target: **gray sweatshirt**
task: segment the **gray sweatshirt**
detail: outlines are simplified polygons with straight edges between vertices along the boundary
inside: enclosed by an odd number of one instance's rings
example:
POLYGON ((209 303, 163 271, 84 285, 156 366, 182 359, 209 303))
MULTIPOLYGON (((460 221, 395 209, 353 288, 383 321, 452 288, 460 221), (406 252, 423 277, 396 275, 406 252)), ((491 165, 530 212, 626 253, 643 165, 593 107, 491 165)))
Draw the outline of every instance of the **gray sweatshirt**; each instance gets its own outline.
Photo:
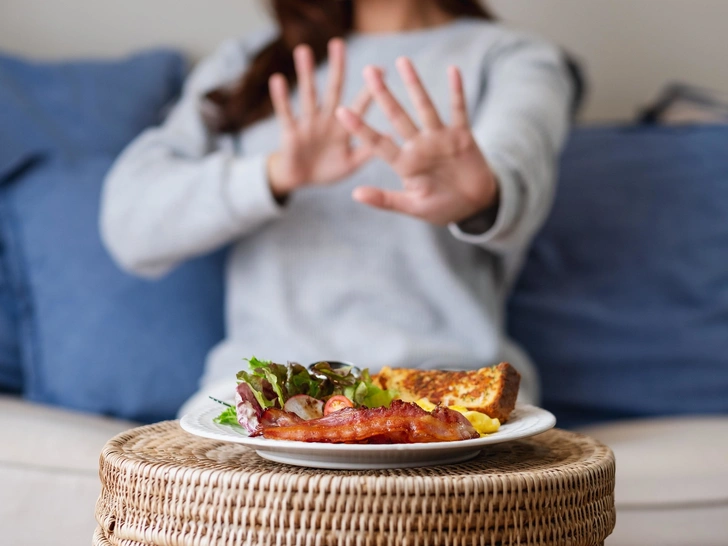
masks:
MULTIPOLYGON (((476 368, 508 360, 522 372, 522 401, 538 400, 537 376, 527 357, 504 333, 504 303, 529 242, 547 215, 554 190, 556 160, 568 129, 572 85, 558 48, 491 23, 460 19, 443 27, 395 34, 349 36, 347 74, 343 103, 348 105, 363 87, 362 69, 369 63, 384 67, 393 93, 416 119, 394 65, 397 56, 411 57, 445 122, 450 115, 446 66, 461 67, 473 132, 500 184, 500 204, 496 219, 479 232, 464 226, 437 227, 407 216, 376 210, 351 200, 352 189, 363 184, 398 190, 402 183, 387 165, 377 159, 335 186, 299 190, 282 207, 273 199, 266 176, 266 157, 279 147, 279 126, 273 117, 234 135, 212 134, 203 121, 204 93, 239 78, 257 50, 272 34, 228 42, 198 66, 187 82, 183 96, 162 126, 145 131, 123 152, 107 177, 102 199, 101 234, 110 252, 123 269, 147 277, 161 277, 183 261, 231 244, 226 273, 226 339, 210 352, 197 401, 209 393, 230 397, 236 374, 247 357, 306 363, 326 359, 350 361, 374 371, 384 365, 427 368, 476 368)), ((365 118, 376 130, 394 132, 382 112, 374 105, 365 118)), ((327 65, 318 68, 319 90, 325 87, 327 65)))

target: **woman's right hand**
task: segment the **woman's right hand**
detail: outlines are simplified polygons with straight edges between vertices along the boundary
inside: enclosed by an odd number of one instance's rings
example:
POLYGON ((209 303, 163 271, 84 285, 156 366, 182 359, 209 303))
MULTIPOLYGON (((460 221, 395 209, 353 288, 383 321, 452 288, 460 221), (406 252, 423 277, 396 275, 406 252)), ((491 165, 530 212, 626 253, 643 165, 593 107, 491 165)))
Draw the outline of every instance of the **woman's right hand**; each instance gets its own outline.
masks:
MULTIPOLYGON (((267 173, 273 195, 279 199, 283 199, 295 190, 307 186, 332 184, 346 177, 362 166, 372 155, 372 150, 364 147, 354 148, 349 134, 334 115, 340 101, 345 71, 345 42, 339 38, 329 42, 329 80, 323 103, 318 104, 314 73, 315 66, 313 52, 308 45, 299 45, 294 51, 294 60, 298 83, 301 111, 298 118, 294 118, 291 107, 287 82, 282 74, 274 74, 269 81, 270 93, 275 113, 282 127, 281 149, 268 158, 267 173)), ((365 113, 371 102, 371 95, 365 90, 351 107, 360 116, 365 113)))

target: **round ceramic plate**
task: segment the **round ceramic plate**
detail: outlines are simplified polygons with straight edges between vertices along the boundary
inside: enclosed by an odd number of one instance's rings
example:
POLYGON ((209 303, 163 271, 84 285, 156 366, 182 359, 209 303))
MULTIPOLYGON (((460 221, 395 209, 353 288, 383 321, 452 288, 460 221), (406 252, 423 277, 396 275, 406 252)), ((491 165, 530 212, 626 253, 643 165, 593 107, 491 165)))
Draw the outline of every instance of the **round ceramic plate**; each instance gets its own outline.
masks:
POLYGON ((219 405, 182 416, 180 425, 185 431, 201 437, 243 444, 255 450, 259 456, 276 462, 300 466, 331 469, 349 469, 356 470, 417 467, 464 462, 476 456, 490 445, 534 436, 555 427, 556 419, 549 411, 533 406, 519 406, 512 413, 508 422, 501 426, 498 432, 478 439, 437 443, 370 445, 362 444, 329 444, 265 439, 261 437, 251 438, 240 428, 217 424, 212 420, 222 411, 219 405))

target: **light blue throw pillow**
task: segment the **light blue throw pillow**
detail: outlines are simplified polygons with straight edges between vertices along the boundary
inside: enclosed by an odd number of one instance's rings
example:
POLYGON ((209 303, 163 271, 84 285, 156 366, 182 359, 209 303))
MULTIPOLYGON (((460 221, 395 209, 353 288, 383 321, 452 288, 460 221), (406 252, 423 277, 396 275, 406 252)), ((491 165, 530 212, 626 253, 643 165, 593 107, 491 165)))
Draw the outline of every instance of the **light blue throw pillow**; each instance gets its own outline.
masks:
MULTIPOLYGON (((38 62, 0 54, 0 91, 0 113, 5 109, 12 120, 12 133, 3 128, 2 134, 12 137, 12 143, 37 142, 41 139, 52 144, 54 152, 69 155, 117 154, 143 129, 162 120, 165 106, 178 94, 186 72, 185 59, 177 52, 161 49, 144 52, 117 60, 81 60, 65 62, 38 62), (12 106, 5 102, 11 93, 15 97, 12 106)), ((6 153, 0 151, 0 160, 6 153)))
POLYGON ((11 280, 11 276, 8 270, 9 266, 6 259, 6 239, 3 234, 5 230, 2 227, 5 215, 3 210, 0 206, 0 393, 19 393, 22 389, 22 381, 23 377, 18 338, 15 293, 11 280))
POLYGON ((562 159, 560 183, 551 216, 536 239, 509 306, 510 333, 529 351, 542 373, 544 404, 556 413, 563 427, 610 419, 679 414, 728 413, 728 127, 645 127, 625 128, 588 128, 575 130, 562 159))
POLYGON ((184 75, 184 63, 178 54, 160 50, 117 61, 38 64, 0 57, 0 74, 27 102, 25 122, 36 127, 52 145, 41 159, 0 186, 0 196, 8 238, 12 241, 5 258, 11 265, 15 318, 23 369, 23 393, 30 400, 147 422, 172 418, 181 404, 196 388, 208 350, 223 337, 223 254, 216 254, 186 264, 164 279, 152 283, 121 273, 102 246, 98 231, 99 198, 104 176, 122 147, 144 128, 161 120, 165 109, 179 91, 184 75))
POLYGON ((22 389, 23 375, 20 354, 18 323, 18 289, 14 282, 18 277, 17 272, 13 270, 13 262, 7 257, 14 252, 9 223, 9 215, 2 197, 2 186, 7 183, 45 155, 49 149, 49 142, 42 131, 30 120, 26 100, 12 89, 2 71, 0 71, 0 393, 19 393, 22 389))

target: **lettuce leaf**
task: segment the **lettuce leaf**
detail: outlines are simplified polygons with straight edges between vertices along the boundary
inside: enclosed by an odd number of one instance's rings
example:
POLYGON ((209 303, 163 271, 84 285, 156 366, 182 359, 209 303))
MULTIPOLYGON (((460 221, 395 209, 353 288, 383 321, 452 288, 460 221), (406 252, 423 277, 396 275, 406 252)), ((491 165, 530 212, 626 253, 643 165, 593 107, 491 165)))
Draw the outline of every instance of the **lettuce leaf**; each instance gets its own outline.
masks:
POLYGON ((385 406, 388 407, 392 402, 398 393, 392 389, 385 390, 375 385, 369 385, 367 388, 367 393, 364 397, 361 404, 369 408, 373 408, 385 406))
POLYGON ((387 390, 382 389, 373 383, 369 372, 366 368, 361 373, 358 383, 349 391, 353 395, 350 397, 345 391, 345 395, 351 399, 357 406, 364 406, 370 408, 389 406, 396 396, 397 392, 391 389, 387 390))
POLYGON ((218 417, 214 418, 214 422, 220 424, 235 426, 240 426, 237 419, 236 408, 233 406, 228 406, 218 417))
POLYGON ((333 368, 328 362, 319 362, 309 369, 297 363, 278 364, 268 360, 261 360, 253 356, 246 360, 249 364, 249 371, 242 371, 237 374, 238 383, 246 382, 262 409, 274 407, 283 408, 287 400, 296 395, 304 394, 320 400, 325 400, 332 396, 342 394, 346 396, 358 407, 363 406, 370 408, 389 405, 396 395, 395 391, 382 389, 373 384, 368 370, 359 371, 352 366, 333 368))
POLYGON ((334 387, 343 389, 344 387, 356 385, 359 379, 354 368, 350 366, 334 369, 331 366, 328 362, 320 362, 311 367, 314 374, 326 379, 331 382, 334 387))
POLYGON ((270 384, 263 377, 244 371, 240 371, 237 375, 237 379, 238 383, 244 382, 249 385, 256 399, 262 408, 265 409, 275 407, 276 404, 275 393, 272 397, 270 393, 271 388, 270 384))
POLYGON ((312 376, 308 370, 303 366, 297 363, 290 363, 289 361, 286 380, 286 388, 289 398, 298 394, 305 394, 317 399, 325 395, 323 386, 320 380, 312 376))
POLYGON ((262 372, 265 379, 273 390, 277 398, 278 405, 282 408, 287 398, 284 394, 284 385, 279 382, 279 378, 277 374, 273 370, 269 369, 263 369, 262 372))

